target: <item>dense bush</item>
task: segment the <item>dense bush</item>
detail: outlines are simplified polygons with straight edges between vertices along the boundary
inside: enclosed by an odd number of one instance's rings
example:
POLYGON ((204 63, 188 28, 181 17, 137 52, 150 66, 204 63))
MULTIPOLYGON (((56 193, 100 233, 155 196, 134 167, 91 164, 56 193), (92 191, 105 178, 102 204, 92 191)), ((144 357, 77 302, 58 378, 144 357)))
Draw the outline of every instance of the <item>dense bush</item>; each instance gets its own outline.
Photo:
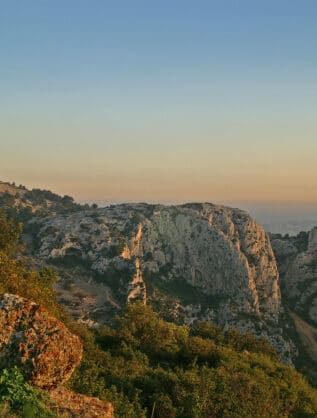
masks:
POLYGON ((77 391, 112 400, 117 408, 117 417, 140 417, 142 408, 146 416, 170 418, 233 417, 257 418, 274 417, 317 417, 317 395, 301 375, 291 368, 280 363, 274 350, 266 340, 232 330, 224 333, 216 326, 200 323, 192 330, 186 327, 164 322, 150 307, 138 302, 128 306, 125 313, 118 319, 115 329, 105 328, 89 336, 83 361, 70 382, 71 387, 77 391), (132 407, 128 414, 123 407, 132 407), (130 403, 125 405, 128 397, 130 403))
POLYGON ((8 254, 12 252, 17 245, 18 240, 22 231, 22 225, 14 223, 13 219, 8 219, 4 211, 0 211, 0 251, 8 254))
POLYGON ((258 353, 262 353, 276 359, 278 358, 278 354, 268 340, 263 337, 257 337, 250 332, 242 333, 233 328, 229 328, 227 331, 223 332, 220 327, 208 321, 199 321, 194 324, 191 330, 191 334, 214 340, 217 344, 224 345, 228 345, 238 351, 248 351, 258 353))

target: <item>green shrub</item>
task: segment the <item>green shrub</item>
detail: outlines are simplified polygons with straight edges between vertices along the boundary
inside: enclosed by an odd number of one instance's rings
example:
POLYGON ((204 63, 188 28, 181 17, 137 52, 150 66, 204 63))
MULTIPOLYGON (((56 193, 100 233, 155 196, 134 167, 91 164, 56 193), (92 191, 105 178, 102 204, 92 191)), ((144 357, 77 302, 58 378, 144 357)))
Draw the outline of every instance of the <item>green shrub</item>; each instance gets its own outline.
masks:
POLYGON ((49 402, 47 396, 45 396, 43 392, 34 388, 24 381, 24 377, 18 368, 16 367, 8 370, 6 369, 1 370, 0 381, 0 400, 3 409, 5 406, 10 405, 11 409, 24 418, 55 418, 56 416, 53 412, 48 409, 45 402, 49 402))

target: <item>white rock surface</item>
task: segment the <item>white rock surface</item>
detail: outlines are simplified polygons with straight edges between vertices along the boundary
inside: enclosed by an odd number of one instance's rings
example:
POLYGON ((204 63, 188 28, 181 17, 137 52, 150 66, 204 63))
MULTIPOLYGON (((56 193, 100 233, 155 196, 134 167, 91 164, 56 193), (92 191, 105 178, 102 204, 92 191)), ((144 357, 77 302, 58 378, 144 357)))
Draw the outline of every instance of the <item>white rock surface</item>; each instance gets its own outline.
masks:
MULTIPOLYGON (((138 204, 115 205, 105 208, 75 212, 67 215, 59 215, 38 219, 39 232, 36 238, 36 257, 46 262, 57 262, 70 268, 82 265, 96 277, 92 279, 104 283, 108 294, 107 300, 115 309, 126 301, 141 300, 164 306, 176 321, 191 323, 197 319, 210 319, 226 327, 232 326, 262 334, 270 335, 272 340, 284 353, 290 351, 289 343, 284 340, 278 323, 281 306, 278 271, 269 238, 263 229, 245 211, 205 203, 173 206, 138 204)), ((81 319, 87 322, 101 319, 103 311, 99 305, 92 306, 93 295, 84 300, 85 312, 81 319), (87 306, 93 312, 90 319, 87 311, 87 306)), ((106 316, 110 309, 104 309, 106 316)), ((62 293, 62 283, 58 289, 62 293)), ((76 280, 77 289, 80 282, 76 280)))

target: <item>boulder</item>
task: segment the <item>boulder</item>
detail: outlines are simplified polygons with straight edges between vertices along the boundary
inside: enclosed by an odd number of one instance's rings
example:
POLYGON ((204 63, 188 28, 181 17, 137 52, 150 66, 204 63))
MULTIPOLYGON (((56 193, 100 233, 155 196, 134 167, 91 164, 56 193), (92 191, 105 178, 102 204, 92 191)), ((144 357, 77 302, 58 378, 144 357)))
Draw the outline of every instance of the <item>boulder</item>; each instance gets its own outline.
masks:
POLYGON ((17 365, 30 383, 44 389, 50 389, 55 388, 69 379, 76 366, 80 363, 82 356, 82 344, 79 338, 69 332, 65 325, 56 319, 45 309, 33 302, 17 295, 3 293, 0 297, 0 367, 10 367, 17 365))

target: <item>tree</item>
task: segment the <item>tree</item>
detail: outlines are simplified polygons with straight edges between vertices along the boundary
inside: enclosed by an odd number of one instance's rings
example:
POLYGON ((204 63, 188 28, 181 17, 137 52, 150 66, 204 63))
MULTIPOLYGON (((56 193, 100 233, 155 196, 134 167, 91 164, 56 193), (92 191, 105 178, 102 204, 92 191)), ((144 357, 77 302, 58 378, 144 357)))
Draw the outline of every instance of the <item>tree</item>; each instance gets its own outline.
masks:
POLYGON ((22 231, 22 223, 15 224, 13 219, 8 219, 6 213, 2 210, 0 213, 0 251, 4 252, 8 254, 12 252, 16 247, 20 236, 22 231))

